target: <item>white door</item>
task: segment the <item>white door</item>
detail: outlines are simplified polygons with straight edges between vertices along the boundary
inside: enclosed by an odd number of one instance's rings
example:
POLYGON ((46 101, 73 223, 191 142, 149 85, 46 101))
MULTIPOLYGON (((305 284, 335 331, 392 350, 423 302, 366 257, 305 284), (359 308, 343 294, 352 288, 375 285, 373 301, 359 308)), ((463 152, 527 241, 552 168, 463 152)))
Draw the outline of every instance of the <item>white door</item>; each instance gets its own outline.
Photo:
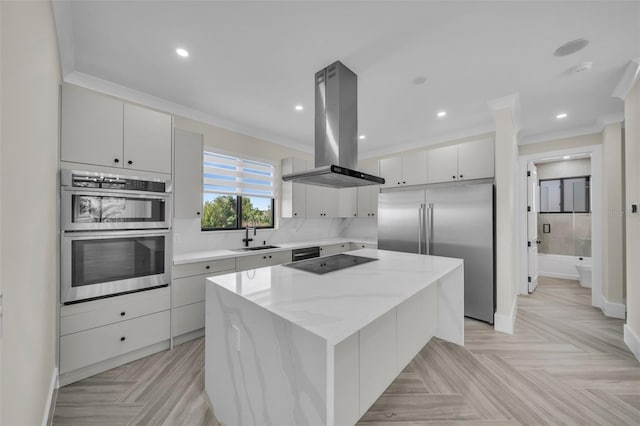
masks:
POLYGON ((528 208, 527 219, 527 233, 528 255, 528 291, 533 292, 537 286, 538 278, 538 232, 539 190, 537 174, 537 169, 533 163, 529 162, 527 169, 527 204, 528 208))

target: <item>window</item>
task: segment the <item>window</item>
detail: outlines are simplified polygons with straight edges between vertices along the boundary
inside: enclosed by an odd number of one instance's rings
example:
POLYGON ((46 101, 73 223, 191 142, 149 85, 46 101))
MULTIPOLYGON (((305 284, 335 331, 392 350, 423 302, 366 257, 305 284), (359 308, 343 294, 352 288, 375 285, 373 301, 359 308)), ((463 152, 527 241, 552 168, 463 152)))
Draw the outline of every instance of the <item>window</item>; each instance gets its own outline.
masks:
POLYGON ((582 177, 540 180, 540 213, 590 213, 590 175, 582 177))
POLYGON ((260 228, 274 228, 274 166, 267 163, 244 159, 224 154, 219 154, 205 149, 203 156, 203 214, 201 220, 202 230, 223 230, 240 229, 250 225, 260 228))

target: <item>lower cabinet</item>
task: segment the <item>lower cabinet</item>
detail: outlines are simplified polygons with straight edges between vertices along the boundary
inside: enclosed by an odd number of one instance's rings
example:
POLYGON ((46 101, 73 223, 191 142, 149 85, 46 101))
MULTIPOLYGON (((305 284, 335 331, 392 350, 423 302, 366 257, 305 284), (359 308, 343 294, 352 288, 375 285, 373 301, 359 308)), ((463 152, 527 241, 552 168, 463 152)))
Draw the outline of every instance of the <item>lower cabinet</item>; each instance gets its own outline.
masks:
POLYGON ((269 266, 273 266, 291 262, 292 258, 292 251, 279 251, 277 252, 273 252, 240 257, 236 258, 236 270, 237 272, 269 266))
POLYGON ((377 248, 377 244, 367 243, 356 243, 352 242, 351 244, 350 242, 350 250, 356 250, 366 248, 375 249, 377 248))
POLYGON ((342 243, 340 244, 334 244, 322 246, 320 248, 320 256, 328 256, 341 253, 347 251, 351 250, 351 246, 350 243, 342 243))
MULTIPOLYGON (((174 336, 178 336, 197 330, 204 328, 205 324, 205 302, 203 301, 175 308, 174 307, 172 319, 172 331, 174 336)), ((201 278, 203 282, 206 278, 201 278)))

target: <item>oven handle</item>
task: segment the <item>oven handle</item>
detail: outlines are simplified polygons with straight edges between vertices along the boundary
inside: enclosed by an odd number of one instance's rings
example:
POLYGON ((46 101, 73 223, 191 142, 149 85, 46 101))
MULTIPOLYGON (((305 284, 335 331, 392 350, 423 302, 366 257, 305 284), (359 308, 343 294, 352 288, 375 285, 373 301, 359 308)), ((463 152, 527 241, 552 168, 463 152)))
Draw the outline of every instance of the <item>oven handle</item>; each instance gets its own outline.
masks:
POLYGON ((105 239, 117 237, 139 237, 162 236, 167 236, 170 234, 171 230, 167 228, 160 228, 162 229, 136 230, 101 231, 63 231, 61 236, 65 239, 105 239))
POLYGON ((89 188, 85 189, 76 187, 62 187, 62 190, 68 193, 89 196, 119 196, 123 198, 130 198, 134 195, 136 198, 155 199, 169 199, 171 194, 168 192, 160 192, 138 191, 132 190, 128 191, 124 191, 116 189, 101 189, 97 190, 94 188, 89 188))

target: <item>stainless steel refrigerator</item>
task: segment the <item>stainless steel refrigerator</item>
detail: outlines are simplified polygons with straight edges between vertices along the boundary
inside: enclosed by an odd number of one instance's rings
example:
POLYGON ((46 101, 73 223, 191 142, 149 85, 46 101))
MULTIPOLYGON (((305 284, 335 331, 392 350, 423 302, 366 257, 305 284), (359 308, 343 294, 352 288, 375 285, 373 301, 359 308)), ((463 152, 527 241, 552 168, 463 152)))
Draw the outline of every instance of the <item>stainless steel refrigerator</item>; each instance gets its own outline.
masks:
POLYGON ((494 187, 492 183, 464 183, 437 185, 426 189, 386 192, 379 193, 378 231, 378 248, 380 249, 458 258, 464 259, 464 304, 465 316, 493 324, 495 308, 494 218, 494 187))

